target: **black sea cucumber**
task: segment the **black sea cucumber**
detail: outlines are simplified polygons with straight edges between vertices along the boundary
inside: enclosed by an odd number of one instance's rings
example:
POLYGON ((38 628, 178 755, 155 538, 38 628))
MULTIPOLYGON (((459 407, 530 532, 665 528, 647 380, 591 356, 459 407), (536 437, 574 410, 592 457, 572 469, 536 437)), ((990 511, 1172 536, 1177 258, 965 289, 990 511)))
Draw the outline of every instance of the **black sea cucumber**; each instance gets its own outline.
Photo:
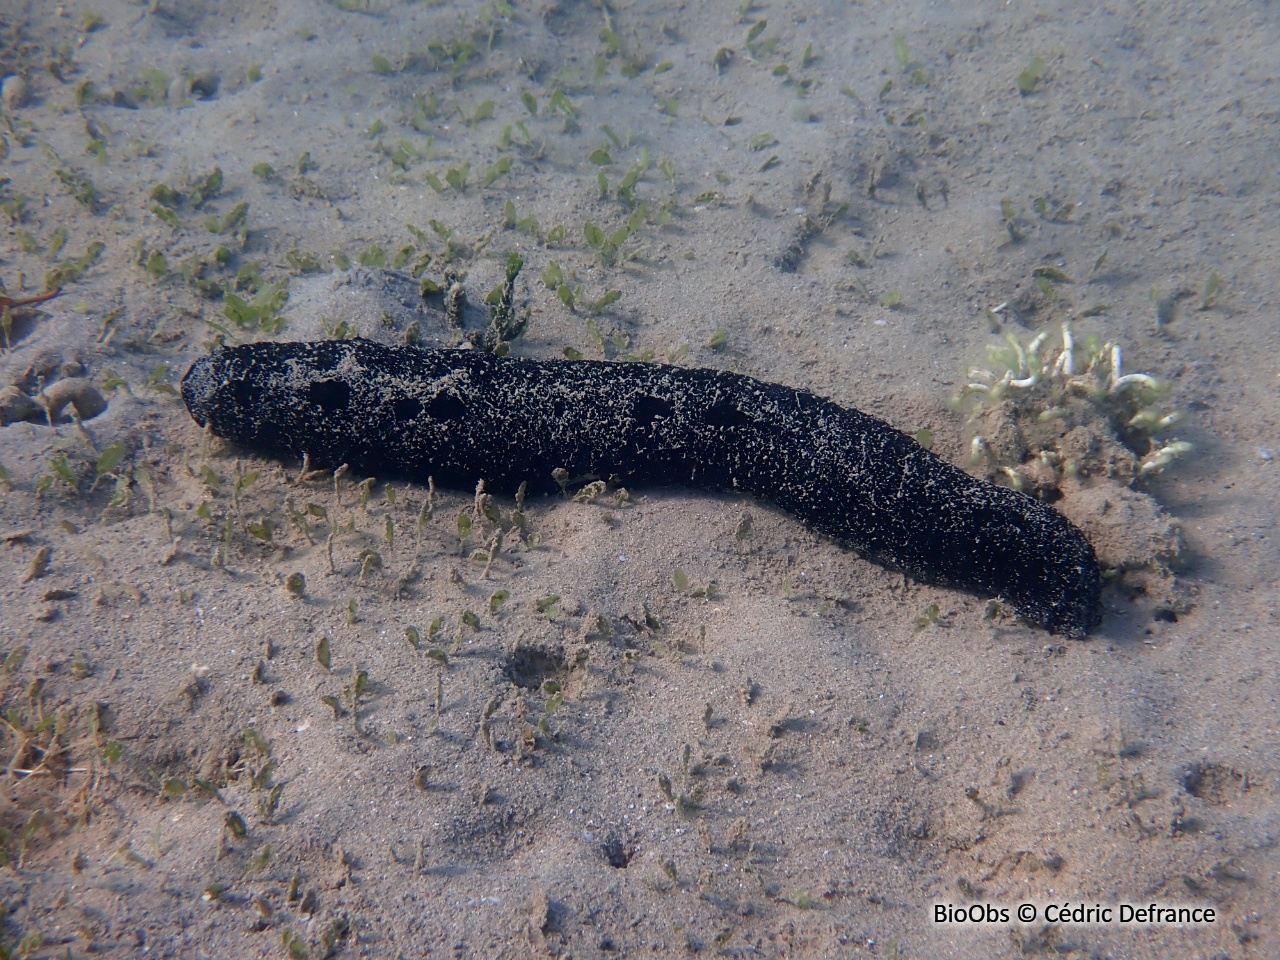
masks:
POLYGON ((650 364, 505 358, 479 351, 390 348, 365 340, 243 344, 198 360, 183 378, 182 395, 193 418, 217 435, 271 456, 308 456, 314 466, 348 465, 361 473, 472 488, 482 478, 490 491, 554 492, 567 475, 573 483, 599 478, 634 485, 664 484, 749 493, 777 505, 843 545, 919 579, 1000 598, 1033 624, 1080 639, 1101 620, 1101 575, 1093 548, 1065 517, 1035 498, 970 477, 881 420, 802 391, 723 372, 650 364))

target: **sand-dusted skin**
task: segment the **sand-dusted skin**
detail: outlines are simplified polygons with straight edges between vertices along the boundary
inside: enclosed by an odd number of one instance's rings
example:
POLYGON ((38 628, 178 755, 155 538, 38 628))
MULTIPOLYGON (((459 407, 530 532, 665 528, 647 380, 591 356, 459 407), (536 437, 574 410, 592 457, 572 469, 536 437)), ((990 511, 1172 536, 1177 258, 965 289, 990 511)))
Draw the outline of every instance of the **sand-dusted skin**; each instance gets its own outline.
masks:
POLYGON ((1101 577, 1094 551, 1082 533, 1056 510, 1029 496, 970 477, 885 422, 808 393, 734 374, 654 364, 503 358, 479 351, 391 348, 359 339, 316 342, 258 343, 229 348, 195 362, 184 378, 181 391, 192 417, 215 434, 270 456, 307 458, 318 468, 347 464, 358 473, 472 489, 483 478, 489 491, 549 492, 597 479, 631 485, 674 485, 746 493, 770 501, 841 544, 922 580, 1000 598, 1033 624, 1080 639, 1101 621, 1101 577))

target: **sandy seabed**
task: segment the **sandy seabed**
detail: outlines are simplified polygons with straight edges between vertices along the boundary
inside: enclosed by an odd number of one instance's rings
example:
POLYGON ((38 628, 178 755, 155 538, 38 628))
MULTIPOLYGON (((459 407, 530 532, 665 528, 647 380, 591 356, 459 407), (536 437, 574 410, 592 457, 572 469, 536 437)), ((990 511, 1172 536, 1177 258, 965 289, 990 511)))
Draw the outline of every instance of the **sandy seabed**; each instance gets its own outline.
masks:
POLYGON ((0 366, 0 643, 4 760, 0 845, 1 944, 21 957, 559 956, 1263 958, 1280 952, 1277 837, 1277 369, 1278 26, 1259 3, 450 3, 337 0, 0 3, 0 228, 7 317, 0 366), (525 259, 516 302, 531 311, 517 354, 667 361, 730 370, 806 389, 931 436, 935 452, 1007 484, 1006 466, 1088 532, 1111 571, 1104 624, 1085 642, 1067 642, 990 611, 984 598, 919 585, 849 554, 764 503, 675 489, 529 500, 516 530, 516 503, 358 476, 301 476, 301 464, 258 459, 201 433, 175 393, 186 366, 220 343, 346 335, 450 337, 416 279, 464 275, 472 323, 513 250, 525 259), (1066 322, 1080 348, 1160 381, 1159 409, 1182 417, 1150 440, 1092 400, 1058 412, 1012 399, 954 410, 951 402, 1006 334, 1057 352, 1066 322), (1174 441, 1193 450, 1142 472, 1174 441))

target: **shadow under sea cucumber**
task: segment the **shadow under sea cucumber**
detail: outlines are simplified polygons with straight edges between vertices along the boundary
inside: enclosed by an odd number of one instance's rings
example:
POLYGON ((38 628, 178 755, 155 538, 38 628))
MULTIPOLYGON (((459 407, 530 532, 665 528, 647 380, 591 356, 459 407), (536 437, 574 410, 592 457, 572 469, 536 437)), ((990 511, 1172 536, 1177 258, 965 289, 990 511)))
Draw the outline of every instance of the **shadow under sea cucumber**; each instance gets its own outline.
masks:
POLYGON ((730 373, 653 364, 514 359, 477 351, 395 348, 357 339, 285 343, 265 342, 228 348, 195 362, 182 381, 182 396, 193 418, 218 436, 274 457, 307 457, 317 468, 343 465, 366 474, 472 489, 483 478, 489 491, 556 492, 566 473, 572 482, 602 479, 633 485, 671 485, 747 493, 775 504, 842 545, 920 580, 1001 599, 1029 623, 1080 639, 1101 621, 1101 574, 1093 548, 1081 532, 1056 510, 1030 496, 971 477, 883 421, 808 393, 730 373))

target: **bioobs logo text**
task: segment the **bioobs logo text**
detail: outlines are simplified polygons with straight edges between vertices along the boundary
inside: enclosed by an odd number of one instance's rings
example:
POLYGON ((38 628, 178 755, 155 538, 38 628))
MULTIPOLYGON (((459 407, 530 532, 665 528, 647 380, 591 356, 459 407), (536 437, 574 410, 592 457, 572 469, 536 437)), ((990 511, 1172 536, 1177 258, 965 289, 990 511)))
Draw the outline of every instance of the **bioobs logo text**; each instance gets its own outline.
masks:
POLYGON ((1152 903, 1144 904, 1122 903, 1116 906, 1078 902, 1050 903, 1042 906, 1029 902, 1024 902, 1012 908, 983 903, 964 905, 938 903, 933 905, 933 922, 943 924, 979 926, 984 925, 1009 924, 1012 918, 1023 925, 1039 921, 1060 925, 1179 926, 1192 925, 1210 925, 1218 922, 1218 911, 1215 907, 1152 903))
POLYGON ((977 903, 965 906, 940 903, 933 906, 933 918, 935 923, 958 924, 1008 924, 1010 920, 1010 909, 989 904, 977 903))

